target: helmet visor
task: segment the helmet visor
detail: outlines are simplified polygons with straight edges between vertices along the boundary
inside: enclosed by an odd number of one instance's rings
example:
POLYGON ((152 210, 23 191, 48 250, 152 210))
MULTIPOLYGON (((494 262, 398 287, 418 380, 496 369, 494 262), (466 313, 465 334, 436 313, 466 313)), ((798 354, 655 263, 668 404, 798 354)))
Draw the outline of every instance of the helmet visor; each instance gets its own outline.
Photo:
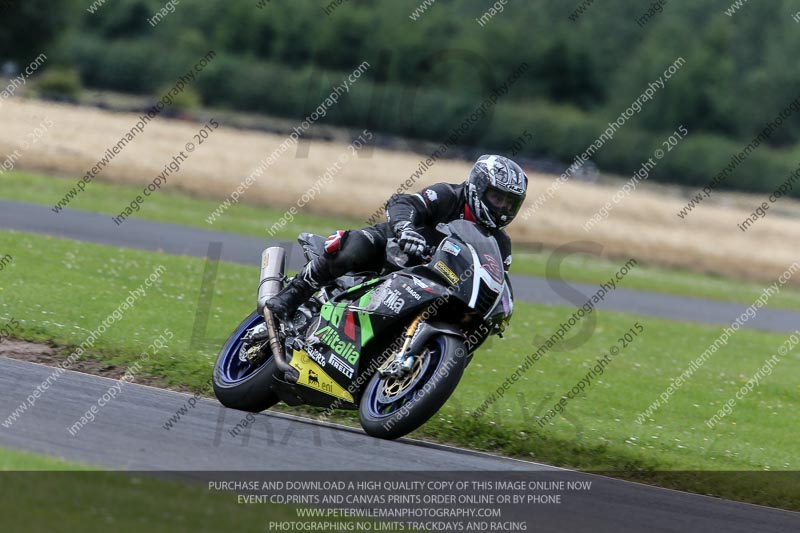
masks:
POLYGON ((525 197, 519 194, 501 190, 493 187, 488 187, 484 194, 483 203, 492 213, 497 222, 508 223, 515 217, 519 210, 525 197))

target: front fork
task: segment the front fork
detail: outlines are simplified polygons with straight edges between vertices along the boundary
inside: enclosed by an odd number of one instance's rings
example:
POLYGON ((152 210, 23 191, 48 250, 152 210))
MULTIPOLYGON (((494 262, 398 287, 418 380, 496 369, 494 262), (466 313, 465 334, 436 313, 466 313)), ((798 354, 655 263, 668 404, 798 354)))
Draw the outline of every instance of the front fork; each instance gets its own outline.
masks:
POLYGON ((422 320, 422 313, 418 317, 413 320, 406 330, 404 343, 401 349, 395 354, 394 358, 389 358, 378 370, 379 375, 384 378, 390 377, 398 379, 401 379, 410 372, 414 365, 416 354, 419 350, 413 349, 417 346, 412 346, 412 342, 417 331, 423 329, 419 327, 421 323, 424 327, 422 320))

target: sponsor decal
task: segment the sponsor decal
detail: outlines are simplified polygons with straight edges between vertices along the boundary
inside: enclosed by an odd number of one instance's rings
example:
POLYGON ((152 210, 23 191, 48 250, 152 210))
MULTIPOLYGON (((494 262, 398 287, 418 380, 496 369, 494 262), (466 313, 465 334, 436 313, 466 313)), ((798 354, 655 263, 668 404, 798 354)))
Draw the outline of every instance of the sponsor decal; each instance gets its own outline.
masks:
POLYGON ((392 310, 395 314, 399 314, 399 313, 403 308, 405 304, 405 300, 401 297, 401 293, 395 289, 390 289, 387 293, 382 302, 386 307, 392 310))
POLYGON ((322 367, 326 367, 326 361, 323 355, 319 351, 314 348, 309 346, 306 350, 306 352, 309 358, 318 364, 322 367))
POLYGON ((484 269, 486 269, 493 278, 497 281, 502 281, 502 270, 493 256, 489 254, 482 254, 486 262, 481 265, 484 269))
POLYGON ((352 364, 355 364, 359 357, 359 352, 353 344, 341 339, 337 331, 332 326, 326 326, 313 334, 322 342, 328 346, 338 355, 352 364))
POLYGON ((514 183, 509 182, 504 185, 509 191, 514 192, 519 194, 523 194, 525 192, 522 187, 522 186, 518 184, 519 180, 516 172, 513 176, 514 183))
POLYGON ((434 190, 430 189, 426 189, 424 192, 425 196, 432 202, 437 200, 438 199, 438 195, 437 194, 434 190))
POLYGON ((455 256, 458 256, 461 250, 459 246, 455 244, 450 241, 445 241, 442 247, 443 251, 455 256))
POLYGON ((403 286, 404 290, 416 300, 418 301, 421 300, 421 296, 408 285, 408 284, 404 283, 403 286))
POLYGON ((458 276, 442 261, 438 261, 434 266, 434 269, 441 273, 449 282, 453 285, 457 284, 459 280, 458 276))
POLYGON ((332 367, 339 371, 349 379, 352 379, 354 371, 352 367, 348 366, 348 364, 340 358, 334 354, 331 354, 329 361, 332 367))
POLYGON ((351 394, 342 387, 308 356, 306 352, 302 351, 293 355, 290 365, 297 369, 299 373, 297 384, 322 392, 329 395, 352 403, 354 400, 351 394))
POLYGON ((420 279, 416 277, 412 277, 413 283, 418 287, 428 292, 434 293, 432 292, 434 292, 432 288, 426 283, 420 279))
POLYGON ((422 279, 416 277, 412 277, 413 282, 416 286, 420 288, 425 289, 429 288, 429 284, 428 286, 422 279))

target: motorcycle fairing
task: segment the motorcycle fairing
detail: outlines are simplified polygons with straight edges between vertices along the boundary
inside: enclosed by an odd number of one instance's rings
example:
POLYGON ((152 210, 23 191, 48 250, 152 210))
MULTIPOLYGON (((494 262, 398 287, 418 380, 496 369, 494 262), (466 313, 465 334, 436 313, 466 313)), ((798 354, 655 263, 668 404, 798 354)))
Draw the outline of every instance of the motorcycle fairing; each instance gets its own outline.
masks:
POLYGON ((353 396, 330 376, 320 365, 312 359, 306 351, 294 352, 290 364, 297 369, 300 375, 297 384, 310 388, 327 395, 353 403, 354 401, 353 396))
POLYGON ((430 305, 438 299, 456 299, 486 317, 493 311, 504 310, 503 302, 505 275, 500 252, 495 239, 468 221, 455 221, 447 225, 447 237, 442 241, 428 264, 410 268, 366 281, 332 297, 321 306, 319 319, 310 327, 311 334, 307 337, 305 350, 293 352, 290 364, 300 372, 299 386, 350 402, 355 392, 352 386, 359 373, 366 347, 374 338, 382 338, 399 324, 408 322, 427 308, 441 308, 442 304, 430 305))
POLYGON ((299 384, 351 402, 353 397, 349 392, 361 366, 364 348, 372 339, 385 333, 387 328, 394 327, 407 315, 416 315, 430 302, 446 294, 446 290, 433 281, 402 272, 397 272, 358 285, 324 303, 320 311, 319 319, 312 327, 313 332, 306 340, 306 350, 293 352, 291 363, 301 374, 299 384), (332 381, 323 387, 322 375, 332 381), (310 368, 315 374, 308 374, 310 368))
POLYGON ((473 224, 456 221, 448 225, 448 236, 443 239, 426 268, 434 272, 443 280, 445 285, 449 284, 454 295, 466 304, 469 308, 474 309, 486 319, 501 298, 507 281, 502 263, 502 258, 495 239, 482 233, 473 224))

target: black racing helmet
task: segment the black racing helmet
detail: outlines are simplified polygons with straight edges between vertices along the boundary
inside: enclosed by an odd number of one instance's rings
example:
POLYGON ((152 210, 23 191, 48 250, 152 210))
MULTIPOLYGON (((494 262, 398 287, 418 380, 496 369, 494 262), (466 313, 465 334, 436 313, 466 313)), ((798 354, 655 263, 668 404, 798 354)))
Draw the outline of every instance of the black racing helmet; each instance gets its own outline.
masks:
POLYGON ((526 196, 528 179, 521 167, 513 161, 503 156, 495 155, 483 155, 477 161, 473 167, 466 181, 467 204, 476 220, 490 228, 502 228, 506 226, 515 218, 526 196))

